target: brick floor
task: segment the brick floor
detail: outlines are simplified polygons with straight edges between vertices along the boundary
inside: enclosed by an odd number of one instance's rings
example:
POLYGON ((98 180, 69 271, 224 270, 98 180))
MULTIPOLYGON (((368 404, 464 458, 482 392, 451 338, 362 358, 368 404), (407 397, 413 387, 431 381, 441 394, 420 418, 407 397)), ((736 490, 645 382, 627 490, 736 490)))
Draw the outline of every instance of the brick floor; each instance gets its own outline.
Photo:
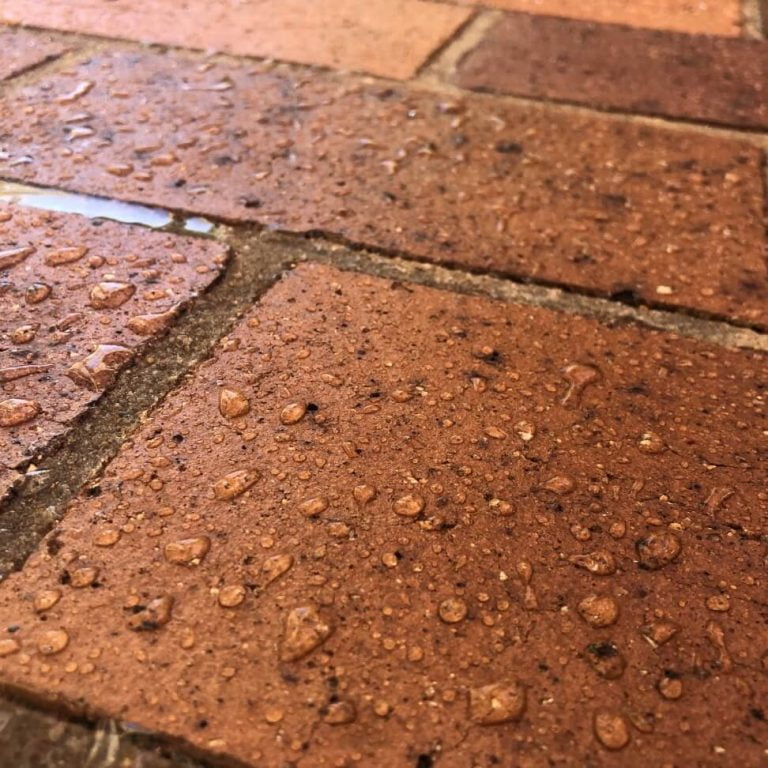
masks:
POLYGON ((435 49, 442 45, 470 16, 470 10, 421 0, 336 0, 308 3, 303 0, 251 0, 245 3, 234 0, 169 2, 165 0, 120 0, 106 4, 97 0, 71 0, 42 6, 37 0, 4 0, 0 15, 0 20, 92 34, 251 56, 268 57, 349 70, 359 70, 394 78, 407 78, 413 75, 435 49))
POLYGON ((630 26, 674 30, 682 32, 729 36, 738 36, 741 32, 741 0, 633 0, 629 2, 625 0, 483 0, 483 4, 509 10, 588 20, 605 23, 625 24, 630 26))
POLYGON ((463 87, 586 104, 604 108, 710 122, 749 128, 768 128, 768 105, 764 91, 768 76, 768 41, 697 36, 510 13, 502 19, 461 63, 457 80, 463 87))
POLYGON ((13 76, 52 58, 57 57, 67 50, 67 46, 48 35, 21 29, 0 28, 0 80, 13 76))
POLYGON ((766 429, 766 357, 732 352, 633 327, 609 329, 595 321, 309 266, 286 277, 221 345, 216 355, 151 416, 105 471, 98 492, 79 499, 25 567, 0 586, 0 680, 28 695, 127 720, 254 766, 430 765, 436 757, 440 768, 502 763, 511 754, 521 765, 720 764, 756 765, 763 759, 766 639, 763 629, 766 429))
MULTIPOLYGON (((217 277, 225 252, 219 244, 82 218, 0 206, 0 309, 3 319, 0 347, 0 464, 10 469, 24 464, 64 431, 110 386, 115 376, 147 339, 159 335, 172 320, 172 308, 182 308, 195 293, 205 288, 217 277)), ((6 492, 13 475, 3 474, 0 492, 6 492)))
POLYGON ((93 56, 79 66, 7 93, 8 110, 0 123, 0 150, 7 152, 0 173, 18 179, 301 232, 320 231, 347 238, 353 242, 477 270, 487 270, 718 315, 761 326, 768 325, 768 285, 764 250, 762 154, 747 144, 621 122, 496 103, 473 97, 458 102, 405 88, 396 89, 332 75, 299 73, 283 67, 264 73, 249 65, 209 64, 202 71, 196 61, 176 56, 116 52, 93 56), (73 128, 94 132, 82 138, 73 135, 73 128))

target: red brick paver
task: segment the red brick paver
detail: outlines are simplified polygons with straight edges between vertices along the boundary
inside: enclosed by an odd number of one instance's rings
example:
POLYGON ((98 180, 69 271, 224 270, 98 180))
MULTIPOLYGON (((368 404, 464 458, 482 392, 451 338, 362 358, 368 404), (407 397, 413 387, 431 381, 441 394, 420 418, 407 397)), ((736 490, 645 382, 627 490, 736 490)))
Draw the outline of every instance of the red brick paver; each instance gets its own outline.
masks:
POLYGON ((696 36, 517 14, 510 14, 501 20, 461 63, 457 82, 464 87, 587 104, 593 106, 753 128, 768 128, 768 101, 765 90, 768 79, 768 43, 764 41, 696 36))
POLYGON ((52 39, 49 35, 27 30, 6 28, 0 27, 0 80, 16 75, 34 66, 60 55, 67 50, 67 46, 52 39))
POLYGON ((470 10, 421 0, 332 0, 328 2, 307 2, 303 0, 219 0, 212 2, 205 0, 121 0, 105 3, 100 0, 76 0, 42 5, 38 0, 4 0, 0 12, 0 20, 66 30, 250 56, 269 57, 329 67, 363 71, 394 78, 410 78, 435 49, 448 40, 470 16, 470 10))
POLYGON ((483 0, 483 5, 494 6, 508 10, 550 15, 609 23, 623 24, 640 27, 674 30, 682 32, 730 36, 738 36, 741 31, 741 0, 513 0, 483 0))
POLYGON ((116 375, 148 338, 159 335, 172 321, 173 313, 216 278, 225 250, 218 244, 78 217, 0 206, 0 311, 3 317, 0 351, 0 466, 18 467, 62 433, 111 385, 116 375))
POLYGON ((184 58, 119 52, 90 58, 80 66, 7 94, 8 111, 0 123, 1 174, 20 179, 301 232, 320 231, 423 259, 513 275, 706 312, 768 326, 768 281, 765 264, 761 152, 746 144, 620 122, 492 103, 484 99, 449 101, 426 93, 367 84, 360 79, 318 74, 310 78, 286 68, 264 73, 247 66, 219 64, 204 68, 184 58), (80 126, 94 133, 73 141, 72 126, 80 126))
POLYGON ((608 329, 591 319, 514 306, 315 267, 303 267, 276 286, 199 371, 158 409, 106 470, 97 496, 81 497, 24 568, 0 586, 0 679, 6 685, 43 699, 129 721, 261 768, 353 765, 416 766, 436 755, 440 768, 501 764, 512 754, 521 765, 713 764, 714 759, 755 766, 764 755, 767 638, 761 615, 765 591, 760 536, 765 533, 766 360, 631 327, 608 329))

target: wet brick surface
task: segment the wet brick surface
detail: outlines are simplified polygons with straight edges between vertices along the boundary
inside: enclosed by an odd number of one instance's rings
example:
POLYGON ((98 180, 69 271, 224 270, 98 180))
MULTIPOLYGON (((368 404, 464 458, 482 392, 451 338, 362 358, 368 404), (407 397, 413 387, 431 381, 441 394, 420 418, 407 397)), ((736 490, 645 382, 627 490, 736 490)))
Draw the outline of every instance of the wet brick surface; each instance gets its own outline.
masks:
POLYGON ((3 317, 0 351, 0 463, 9 468, 25 463, 70 426, 101 395, 144 342, 161 334, 189 299, 216 279, 226 251, 219 244, 79 217, 42 212, 0 205, 0 311, 3 317))
POLYGON ((762 158, 759 150, 744 143, 559 112, 501 104, 473 96, 457 102, 409 89, 366 84, 363 80, 318 73, 310 78, 283 66, 263 73, 253 64, 205 64, 181 57, 118 52, 93 57, 75 68, 10 91, 6 98, 9 109, 0 123, 0 174, 18 179, 301 232, 317 231, 417 258, 537 280, 669 307, 681 307, 761 326, 768 325, 768 282, 764 252, 762 158))
POLYGON ((463 87, 580 103, 598 107, 716 123, 740 127, 768 128, 768 105, 764 93, 768 70, 768 42, 759 40, 697 36, 510 13, 502 19, 485 38, 462 62, 457 80, 463 87))
POLYGON ((61 55, 67 48, 63 43, 53 40, 50 36, 43 33, 26 30, 0 27, 0 80, 13 76, 43 62, 61 55))
POLYGON ((483 5, 499 7, 503 9, 587 20, 605 23, 625 24, 630 26, 665 29, 689 33, 702 33, 716 35, 740 35, 741 3, 737 0, 635 0, 631 2, 624 0, 483 0, 483 5))
POLYGON ((417 0, 334 0, 320 3, 301 0, 251 0, 245 3, 234 0, 168 2, 164 0, 120 0, 106 4, 89 0, 71 0, 67 2, 42 5, 36 0, 4 0, 0 15, 1 20, 72 31, 207 50, 217 50, 237 55, 267 57, 349 70, 359 70, 394 78, 407 78, 413 75, 433 51, 449 39, 469 17, 470 10, 440 3, 417 0))
POLYGON ((521 766, 622 764, 755 765, 764 758, 767 640, 764 625, 763 537, 766 523, 766 357, 728 351, 633 327, 609 329, 594 320, 487 301, 308 265, 285 277, 222 343, 217 353, 153 414, 106 469, 97 494, 79 499, 24 567, 0 587, 0 678, 3 684, 51 702, 127 720, 260 768, 363 765, 459 767, 503 763, 512 754, 521 766))

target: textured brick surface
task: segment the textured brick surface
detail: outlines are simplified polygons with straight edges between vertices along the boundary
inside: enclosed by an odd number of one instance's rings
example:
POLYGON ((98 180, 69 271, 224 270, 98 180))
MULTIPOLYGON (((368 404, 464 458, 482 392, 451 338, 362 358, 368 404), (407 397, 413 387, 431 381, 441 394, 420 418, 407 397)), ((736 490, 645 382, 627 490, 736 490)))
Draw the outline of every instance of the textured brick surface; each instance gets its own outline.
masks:
POLYGON ((367 85, 361 80, 320 74, 309 79, 284 68, 260 74, 249 65, 210 64, 202 72, 195 61, 167 56, 116 53, 92 58, 69 71, 7 94, 8 111, 0 121, 0 172, 5 176, 296 231, 320 231, 423 259, 481 269, 726 316, 748 323, 768 325, 768 283, 765 264, 761 152, 747 144, 564 113, 495 104, 472 97, 460 103, 409 90, 367 85))
POLYGON ((52 39, 49 35, 28 30, 7 28, 0 27, 0 80, 10 77, 52 58, 59 56, 67 49, 65 45, 52 39))
POLYGON ((260 768, 360 765, 437 766, 504 765, 511 754, 519 765, 756 765, 764 758, 767 639, 764 625, 766 492, 766 357, 735 353, 631 327, 609 329, 590 319, 508 305, 309 266, 280 282, 202 367, 153 414, 105 471, 97 492, 76 501, 25 567, 0 586, 1 683, 42 699, 127 720, 260 768))
POLYGON ((740 35, 741 29, 741 4, 739 0, 630 0, 527 0, 483 0, 482 4, 510 10, 588 20, 605 23, 624 24, 639 27, 666 29, 689 33, 701 33, 728 36, 740 35))
POLYGON ((216 277, 225 250, 217 244, 82 218, 0 206, 0 310, 3 320, 0 336, 0 463, 9 469, 24 463, 62 432, 105 390, 140 345, 172 322, 173 307, 179 308, 216 277))
POLYGON ((765 41, 695 36, 510 13, 502 19, 461 63, 457 82, 464 87, 587 104, 593 106, 754 128, 768 128, 768 103, 764 87, 768 79, 768 45, 765 41))
POLYGON ((220 0, 209 2, 205 0, 121 0, 109 3, 98 0, 70 0, 60 3, 42 4, 37 0, 4 0, 0 12, 0 20, 46 27, 185 47, 217 50, 238 55, 268 57, 330 67, 364 71, 387 77, 407 78, 470 17, 470 10, 439 3, 419 0, 331 0, 321 3, 302 0, 220 0))

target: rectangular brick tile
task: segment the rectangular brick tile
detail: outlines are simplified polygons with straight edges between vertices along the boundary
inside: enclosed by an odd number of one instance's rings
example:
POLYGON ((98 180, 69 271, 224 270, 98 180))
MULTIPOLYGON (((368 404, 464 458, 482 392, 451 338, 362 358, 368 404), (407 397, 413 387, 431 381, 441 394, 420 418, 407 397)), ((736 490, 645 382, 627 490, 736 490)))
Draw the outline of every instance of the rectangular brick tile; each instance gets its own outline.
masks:
POLYGON ((7 112, 0 119, 0 175, 298 232, 325 232, 357 243, 424 259, 713 314, 768 327, 768 278, 764 256, 762 156, 758 149, 743 143, 556 111, 498 104, 471 96, 454 101, 404 87, 392 88, 331 74, 308 75, 283 66, 264 72, 250 65, 210 64, 203 72, 196 61, 183 57, 117 52, 94 56, 70 70, 6 93, 7 112))
POLYGON ((522 764, 601 765, 603 748, 593 734, 593 716, 604 744, 624 749, 624 763, 705 765, 717 746, 737 765, 762 760, 761 719, 749 714, 768 693, 765 675, 764 588, 761 536, 766 530, 766 357, 720 349, 633 327, 609 329, 596 321, 305 265, 273 288, 198 371, 152 414, 103 473, 99 496, 80 497, 24 567, 0 585, 0 683, 72 710, 118 718, 255 767, 360 765, 411 766, 441 745, 439 766, 465 768, 513 749, 522 764), (613 742, 634 721, 628 744, 613 742), (481 726, 505 719, 516 723, 499 729, 481 726))
POLYGON ((435 49, 447 41, 471 15, 470 9, 421 0, 330 0, 326 2, 307 2, 303 0, 219 0, 212 2, 205 0, 120 0, 107 4, 92 0, 77 0, 41 5, 38 0, 4 0, 0 12, 0 20, 113 37, 250 56, 267 57, 404 79, 412 76, 435 49))
POLYGON ((586 20, 604 23, 624 24, 632 26, 725 36, 737 36, 741 34, 741 0, 513 0, 482 0, 483 5, 498 7, 507 10, 586 20))
POLYGON ((217 277, 224 255, 221 245, 112 223, 0 205, 0 311, 4 317, 0 334, 0 464, 9 469, 21 467, 66 430, 112 383, 117 374, 149 338, 158 336, 172 322, 173 314, 217 277))
POLYGON ((765 84, 768 80, 768 41, 697 36, 510 13, 500 21, 460 64, 457 81, 463 87, 579 103, 597 107, 752 128, 768 128, 768 101, 765 96, 765 84))
POLYGON ((62 54, 67 50, 67 46, 46 34, 29 30, 0 27, 0 80, 16 75, 30 68, 62 54))

